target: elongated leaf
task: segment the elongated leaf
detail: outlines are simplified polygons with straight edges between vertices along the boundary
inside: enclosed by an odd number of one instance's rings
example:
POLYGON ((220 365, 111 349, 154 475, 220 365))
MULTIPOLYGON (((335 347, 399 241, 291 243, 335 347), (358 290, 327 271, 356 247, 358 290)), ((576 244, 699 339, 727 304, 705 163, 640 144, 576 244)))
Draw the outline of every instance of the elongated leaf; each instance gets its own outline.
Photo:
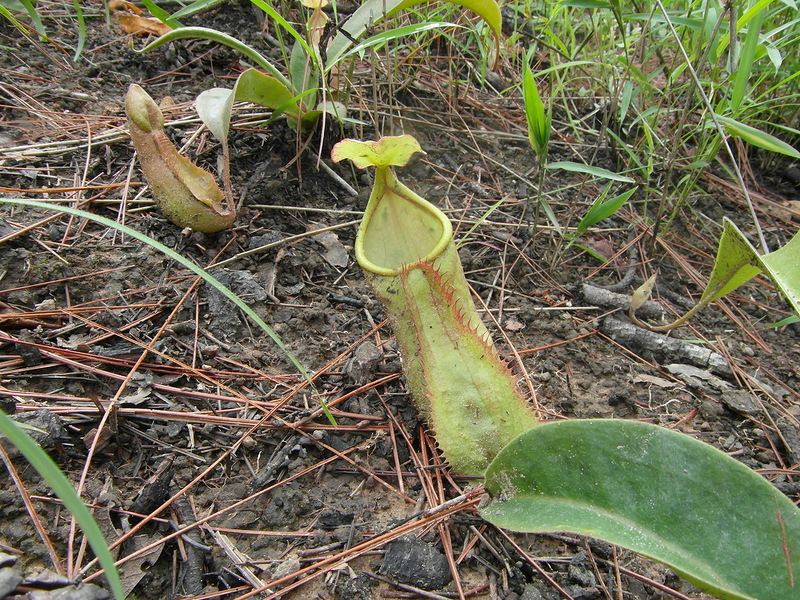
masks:
POLYGON ((717 115, 716 117, 722 125, 723 124, 730 134, 741 139, 754 146, 770 151, 786 155, 796 159, 800 159, 800 152, 790 145, 775 137, 758 129, 740 122, 728 117, 717 115))
POLYGON ((605 219, 611 216, 618 211, 639 187, 635 187, 619 195, 605 201, 605 193, 608 188, 596 199, 592 206, 580 222, 577 228, 576 234, 581 235, 586 232, 588 228, 605 219))
POLYGON ((258 66, 267 71, 289 89, 292 85, 281 72, 256 50, 244 43, 226 34, 216 30, 202 27, 184 27, 169 32, 144 47, 140 52, 144 53, 176 40, 187 39, 204 39, 222 44, 238 51, 254 62, 258 66))
POLYGON ((549 144, 551 124, 551 114, 546 110, 539 94, 529 62, 527 53, 524 60, 522 87, 529 142, 536 155, 541 159, 546 158, 549 144))
MULTIPOLYGON (((449 2, 463 7, 473 12, 482 18, 490 27, 497 38, 501 37, 502 29, 502 18, 499 5, 493 0, 448 0, 449 2)), ((404 0, 396 9, 387 12, 390 16, 395 13, 405 10, 418 5, 430 2, 432 0, 404 0)))
MULTIPOLYGON (((431 0, 366 0, 350 17, 342 27, 349 37, 340 32, 331 43, 327 51, 328 65, 334 65, 341 59, 345 52, 354 45, 350 38, 357 39, 370 27, 379 23, 386 17, 431 0)), ((449 0, 454 3, 474 12, 486 21, 498 40, 501 34, 502 20, 500 9, 495 0, 449 0)))
POLYGON ((73 516, 85 534, 90 545, 104 570, 108 581, 117 600, 121 600, 125 597, 118 572, 106 541, 96 521, 76 492, 71 483, 42 448, 10 418, 0 411, 0 430, 26 458, 45 480, 73 516))
POLYGON ((753 20, 749 23, 747 32, 744 43, 742 46, 738 64, 734 65, 735 72, 733 85, 731 89, 731 95, 730 106, 731 114, 735 115, 738 112, 745 95, 752 71, 760 36, 760 31, 766 10, 758 11, 753 20))
POLYGON ((546 166, 547 169, 559 169, 571 172, 575 172, 587 174, 599 178, 628 183, 635 183, 632 178, 614 173, 608 170, 579 163, 568 161, 549 163, 546 166))
POLYGON ((548 423, 535 427, 506 446, 487 470, 485 484, 493 499, 481 515, 498 526, 520 531, 537 532, 565 531, 594 536, 636 551, 666 564, 697 586, 725 600, 797 600, 800 583, 800 512, 788 499, 758 474, 712 447, 680 433, 640 422, 597 419, 548 423))
MULTIPOLYGON (((313 386, 311 375, 293 353, 288 349, 275 331, 238 296, 219 281, 202 268, 175 251, 154 239, 132 228, 107 218, 75 208, 59 205, 54 205, 25 199, 13 198, 0 198, 0 204, 9 204, 65 213, 91 220, 124 233, 128 236, 147 244, 202 278, 205 282, 215 288, 251 319, 278 347, 306 380, 313 386)), ((335 426, 336 422, 326 405, 322 402, 322 407, 329 421, 335 426)))
MULTIPOLYGON (((395 28, 372 36, 341 54, 336 61, 337 63, 351 55, 359 53, 371 47, 379 46, 394 40, 407 37, 428 31, 444 28, 456 28, 461 26, 453 23, 436 21, 416 24, 395 28)), ((326 72, 333 68, 337 64, 329 60, 325 67, 326 72)))

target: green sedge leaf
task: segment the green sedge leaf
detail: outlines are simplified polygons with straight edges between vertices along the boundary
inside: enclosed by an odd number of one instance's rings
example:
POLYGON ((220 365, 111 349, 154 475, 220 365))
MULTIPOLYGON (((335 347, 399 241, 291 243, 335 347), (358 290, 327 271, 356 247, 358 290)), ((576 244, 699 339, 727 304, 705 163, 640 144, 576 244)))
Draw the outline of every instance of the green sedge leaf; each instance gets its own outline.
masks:
POLYGON ((568 161, 549 163, 546 166, 547 169, 559 169, 571 172, 581 173, 591 175, 598 178, 627 183, 635 183, 634 179, 629 177, 617 174, 605 169, 568 161))
POLYGON ((619 210, 638 189, 638 186, 619 195, 604 201, 605 193, 608 188, 597 198, 577 227, 577 235, 583 234, 591 227, 601 221, 611 216, 619 210))
POLYGON ((730 118, 718 115, 716 117, 729 133, 735 137, 739 137, 746 142, 754 146, 770 151, 786 155, 796 159, 800 159, 800 152, 790 145, 775 137, 765 132, 730 118))
POLYGON ((267 71, 287 87, 291 87, 290 82, 281 72, 256 50, 233 37, 219 31, 202 27, 186 27, 170 31, 141 49, 142 53, 147 52, 176 40, 185 39, 203 39, 216 42, 238 51, 251 60, 257 65, 267 71))
POLYGON ((527 56, 524 61, 522 87, 529 142, 532 148, 539 157, 546 157, 550 138, 550 116, 545 110, 544 105, 540 97, 527 56))
POLYGON ((97 523, 89 510, 76 492, 72 484, 64 475, 56 464, 38 444, 10 418, 0 410, 0 430, 28 460, 62 501, 84 532, 91 547, 105 572, 107 579, 116 599, 121 600, 125 598, 119 574, 107 543, 97 523))
MULTIPOLYGON (((48 211, 57 211, 90 220, 122 232, 126 235, 147 244, 198 276, 221 293, 254 322, 278 347, 313 389, 314 385, 309 372, 283 342, 276 332, 249 306, 237 295, 205 270, 169 247, 139 231, 110 219, 85 211, 66 206, 49 204, 26 199, 10 198, 0 198, 0 204, 9 204, 30 207, 48 211)), ((336 426, 336 421, 321 397, 320 402, 325 414, 331 424, 336 426)))

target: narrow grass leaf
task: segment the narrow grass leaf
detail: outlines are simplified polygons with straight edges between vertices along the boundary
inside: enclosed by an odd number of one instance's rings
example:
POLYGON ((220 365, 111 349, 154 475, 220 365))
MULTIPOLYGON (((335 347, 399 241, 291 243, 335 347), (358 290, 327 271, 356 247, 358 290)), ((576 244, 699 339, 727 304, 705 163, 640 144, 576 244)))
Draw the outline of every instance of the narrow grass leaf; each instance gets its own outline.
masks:
POLYGON ((0 410, 0 430, 25 457, 62 501, 84 532, 91 547, 105 572, 106 577, 116 599, 121 600, 125 598, 119 574, 107 543, 96 521, 69 481, 50 457, 32 438, 4 413, 0 410))
MULTIPOLYGON (((473 12, 482 18, 490 27, 494 33, 495 37, 499 39, 502 33, 502 20, 501 9, 495 0, 446 0, 449 2, 463 7, 473 12)), ((395 9, 386 12, 388 17, 396 13, 421 4, 427 4, 432 0, 404 0, 395 9)))
POLYGON ((84 49, 87 37, 87 31, 85 18, 79 0, 72 0, 76 12, 76 16, 78 23, 78 38, 74 55, 73 60, 77 62, 82 54, 84 49))
POLYGON ((158 5, 152 0, 141 0, 146 9, 157 19, 163 23, 173 28, 183 27, 174 15, 172 15, 158 5))
POLYGON ((639 188, 635 187, 621 194, 607 200, 603 200, 605 193, 600 195, 578 225, 577 230, 578 236, 584 233, 592 226, 616 213, 639 188))
MULTIPOLYGON (((16 5, 12 4, 11 6, 4 5, 11 10, 14 10, 14 6, 22 6, 24 10, 19 12, 25 12, 31 20, 37 32, 43 39, 47 40, 48 38, 45 28, 40 16, 35 7, 33 2, 29 0, 16 0, 16 5)), ((25 33, 26 28, 17 26, 25 33)))
POLYGON ((454 23, 446 22, 427 22, 395 28, 372 36, 341 54, 335 62, 329 60, 325 67, 326 72, 331 70, 335 65, 351 55, 358 54, 369 48, 383 45, 388 42, 433 30, 445 28, 459 28, 460 26, 454 23))
POLYGON ((233 37, 219 31, 203 27, 186 27, 173 30, 155 40, 143 48, 140 52, 144 53, 177 40, 186 39, 203 39, 216 42, 238 51, 251 60, 258 66, 266 70, 274 77, 283 83, 288 88, 292 87, 290 83, 282 73, 256 50, 233 37))
POLYGON ((717 115, 716 116, 720 123, 724 125, 728 132, 735 137, 739 137, 746 142, 754 146, 770 151, 786 155, 796 159, 800 159, 800 152, 790 145, 775 137, 765 132, 728 117, 717 115))
MULTIPOLYGON (((238 308, 244 312, 254 323, 264 331, 289 360, 303 377, 313 386, 311 376, 302 364, 286 346, 276 332, 253 311, 243 300, 205 270, 158 241, 132 228, 107 218, 78 209, 59 205, 54 205, 25 199, 9 198, 0 198, 0 204, 10 204, 66 213, 90 220, 117 230, 150 246, 172 259, 197 275, 220 292, 238 308)), ((323 400, 320 398, 321 405, 329 421, 335 426, 336 422, 323 400)))
POLYGON ((522 88, 529 142, 531 147, 541 160, 547 157, 550 135, 550 115, 545 109, 537 88, 527 54, 524 60, 522 88))
POLYGON ((748 29, 741 50, 738 63, 735 67, 735 73, 733 85, 731 91, 730 110, 733 115, 737 114, 745 97, 748 85, 752 71, 757 48, 759 43, 760 31, 764 16, 765 10, 761 10, 756 14, 754 19, 748 25, 748 29))
POLYGON ((170 19, 172 20, 190 17, 209 10, 228 1, 226 0, 197 0, 185 6, 173 14, 170 19))
POLYGON ((486 471, 485 486, 493 499, 480 515, 497 526, 524 532, 568 532, 593 536, 630 549, 665 564, 696 586, 725 600, 797 600, 800 567, 800 509, 761 476, 714 447, 677 432, 642 422, 606 419, 589 419, 543 423, 515 439, 502 450, 486 471))
POLYGON ((635 183, 635 180, 629 177, 621 175, 599 167, 595 167, 579 163, 568 161, 549 163, 546 166, 547 169, 558 169, 573 172, 591 175, 597 178, 626 183, 635 183))

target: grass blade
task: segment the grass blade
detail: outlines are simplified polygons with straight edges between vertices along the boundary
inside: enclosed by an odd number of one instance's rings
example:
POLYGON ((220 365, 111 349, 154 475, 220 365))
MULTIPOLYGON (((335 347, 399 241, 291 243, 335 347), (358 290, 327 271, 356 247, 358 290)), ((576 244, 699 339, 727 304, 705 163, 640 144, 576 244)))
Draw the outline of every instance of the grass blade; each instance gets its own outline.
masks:
POLYGON ((106 541, 97 523, 88 509, 76 492, 72 484, 46 452, 24 431, 4 413, 0 410, 0 430, 26 458, 63 502, 83 530, 90 545, 105 572, 108 581, 117 600, 123 600, 125 596, 118 571, 106 541))
MULTIPOLYGON (((107 218, 75 208, 38 202, 25 199, 7 198, 0 198, 0 204, 9 204, 62 212, 90 220, 122 232, 129 236, 149 245, 183 266, 197 275, 220 292, 264 331, 285 355, 304 378, 313 387, 311 376, 299 360, 286 346, 274 330, 260 317, 240 298, 224 285, 201 267, 195 264, 165 245, 134 229, 107 218)), ((328 420, 334 425, 335 420, 320 396, 319 400, 328 420)))

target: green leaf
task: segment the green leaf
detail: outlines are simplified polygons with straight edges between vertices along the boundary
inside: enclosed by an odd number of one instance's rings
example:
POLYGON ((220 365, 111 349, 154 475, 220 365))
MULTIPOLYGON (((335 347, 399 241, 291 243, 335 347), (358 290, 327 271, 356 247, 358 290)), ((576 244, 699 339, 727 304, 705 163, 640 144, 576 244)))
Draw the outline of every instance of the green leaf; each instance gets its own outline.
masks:
POLYGON ((559 169, 567 171, 588 174, 598 178, 627 183, 632 183, 636 182, 632 178, 614 173, 605 169, 568 161, 549 163, 546 166, 547 169, 559 169))
POLYGON ((605 197, 609 188, 607 187, 595 201, 577 227, 576 235, 581 235, 587 231, 590 227, 616 213, 638 189, 638 187, 633 188, 619 195, 605 201, 605 197))
POLYGON ((719 115, 715 115, 717 119, 733 137, 737 137, 754 146, 770 151, 786 155, 796 159, 800 159, 800 152, 790 145, 775 137, 765 132, 730 118, 719 115))
POLYGON ((47 40, 47 33, 40 16, 31 0, 1 0, 0 7, 7 9, 0 13, 8 19, 21 31, 26 32, 26 29, 17 22, 10 12, 26 13, 31 20, 37 32, 43 40, 47 40))
POLYGON ((487 469, 485 485, 493 498, 481 515, 493 524, 518 531, 535 532, 564 531, 598 537, 664 563, 698 587, 726 600, 797 600, 800 583, 800 511, 765 479, 725 454, 684 434, 640 422, 599 419, 555 422, 539 425, 508 444, 487 469))
POLYGON ((546 110, 538 92, 536 84, 529 62, 527 53, 524 60, 522 87, 529 142, 536 155, 541 159, 547 156, 549 142, 551 130, 551 114, 546 110))
POLYGON ((786 245, 775 251, 761 257, 761 266, 770 277, 784 296, 789 302, 797 315, 800 315, 800 231, 786 245))
POLYGON ((222 88, 212 88, 202 92, 196 99, 196 110, 201 120, 222 145, 227 145, 234 95, 234 91, 222 88))
POLYGON ((717 299, 732 291, 763 270, 767 273, 798 315, 800 315, 800 231, 782 248, 761 257, 755 249, 736 226, 726 218, 723 222, 723 230, 711 276, 699 303, 706 303, 717 299))
MULTIPOLYGON (((295 367, 313 389, 313 382, 309 373, 293 353, 289 350, 275 331, 251 308, 238 296, 201 267, 170 248, 137 230, 107 218, 75 208, 59 205, 55 205, 24 199, 0 197, 0 204, 10 204, 60 212, 91 220, 124 233, 129 236, 149 245, 200 277, 207 283, 216 289, 241 310, 259 327, 264 331, 295 367)), ((336 425, 335 420, 324 402, 320 399, 323 410, 331 424, 336 425)))
POLYGON ((723 222, 723 232, 721 236, 713 269, 708 282, 699 303, 708 303, 720 298, 734 290, 762 271, 758 254, 749 242, 732 222, 725 218, 723 222))
POLYGON ((731 114, 737 113, 745 96, 755 60, 756 50, 759 43, 761 25, 765 16, 766 10, 762 10, 757 13, 752 21, 748 24, 748 28, 739 58, 738 64, 734 66, 735 70, 734 75, 734 81, 731 90, 731 95, 730 106, 731 114))
MULTIPOLYGON (((379 23, 385 18, 401 10, 405 10, 431 0, 366 0, 350 17, 342 27, 349 37, 340 32, 331 43, 327 51, 328 65, 335 65, 354 44, 350 39, 358 39, 370 27, 379 23)), ((451 0, 451 3, 456 4, 473 11, 487 22, 498 39, 501 35, 502 21, 500 9, 495 0, 451 0)))
POLYGON ((371 47, 379 46, 394 40, 407 37, 428 31, 444 28, 457 28, 462 26, 453 23, 436 21, 416 24, 395 28, 372 36, 340 55, 335 62, 329 60, 325 68, 326 72, 330 71, 337 63, 354 54, 359 53, 371 47))
POLYGON ((238 51, 251 60, 257 65, 267 71, 289 89, 292 85, 281 72, 256 50, 239 40, 219 31, 202 27, 186 27, 170 31, 141 49, 142 54, 174 41, 184 39, 204 39, 222 44, 238 51))
MULTIPOLYGON (((473 12, 482 18, 491 28, 495 36, 499 39, 502 33, 502 19, 500 7, 495 0, 447 0, 452 4, 456 4, 473 12)), ((404 0, 398 7, 391 11, 387 11, 389 16, 396 13, 421 4, 429 3, 432 0, 404 0)))
POLYGON ((90 545, 105 572, 106 577, 117 600, 123 600, 125 597, 118 572, 106 541, 97 523, 86 506, 77 494, 71 483, 64 475, 56 464, 32 438, 4 413, 0 410, 0 430, 23 455, 45 480, 73 516, 85 534, 90 545))

